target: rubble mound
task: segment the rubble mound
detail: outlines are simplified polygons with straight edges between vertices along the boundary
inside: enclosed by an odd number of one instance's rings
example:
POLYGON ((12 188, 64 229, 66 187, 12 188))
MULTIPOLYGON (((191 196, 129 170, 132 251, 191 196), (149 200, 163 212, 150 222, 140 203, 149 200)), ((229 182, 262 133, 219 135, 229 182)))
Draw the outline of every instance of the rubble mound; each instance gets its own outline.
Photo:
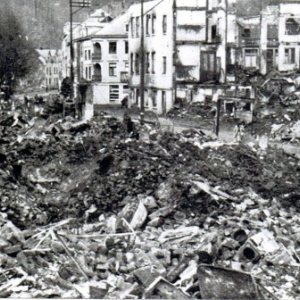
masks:
POLYGON ((138 127, 139 135, 128 132, 126 126, 116 118, 104 115, 90 122, 54 116, 47 120, 14 114, 1 114, 0 183, 1 187, 0 240, 2 277, 0 293, 1 297, 123 298, 214 298, 234 295, 238 298, 260 298, 260 294, 274 295, 278 298, 295 297, 300 293, 298 285, 300 259, 298 250, 300 223, 296 213, 300 209, 299 186, 300 167, 298 159, 274 148, 262 149, 258 146, 222 142, 193 129, 180 133, 164 132, 146 125, 138 127), (211 287, 224 281, 226 276, 232 277, 236 287, 231 292, 220 286, 211 294, 211 287))

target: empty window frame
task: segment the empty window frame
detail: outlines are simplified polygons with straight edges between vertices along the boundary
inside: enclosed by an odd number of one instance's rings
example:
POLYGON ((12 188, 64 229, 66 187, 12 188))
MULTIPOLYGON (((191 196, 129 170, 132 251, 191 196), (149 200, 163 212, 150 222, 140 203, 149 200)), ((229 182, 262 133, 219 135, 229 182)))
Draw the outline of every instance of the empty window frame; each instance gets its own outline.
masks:
POLYGON ((287 64, 294 64, 295 62, 295 48, 285 48, 285 58, 284 63, 287 64))
POLYGON ((257 67, 258 57, 258 49, 245 49, 245 67, 248 68, 252 68, 257 67))
POLYGON ((116 72, 117 66, 117 64, 115 63, 109 63, 109 76, 117 76, 116 72))
POLYGON ((211 38, 212 40, 216 39, 217 35, 217 26, 216 25, 212 25, 211 28, 211 38))
POLYGON ((298 18, 288 18, 285 23, 285 27, 286 29, 285 31, 286 35, 299 35, 300 33, 300 19, 298 18))
POLYGON ((250 38, 251 36, 251 30, 247 28, 246 27, 243 31, 242 37, 243 36, 245 38, 250 38))
POLYGON ((167 60, 166 56, 163 56, 163 63, 162 70, 162 74, 166 74, 167 72, 167 60))
POLYGON ((109 42, 109 54, 116 54, 117 52, 117 42, 109 42))
POLYGON ((165 15, 163 15, 162 26, 163 34, 166 34, 167 32, 167 16, 165 15))

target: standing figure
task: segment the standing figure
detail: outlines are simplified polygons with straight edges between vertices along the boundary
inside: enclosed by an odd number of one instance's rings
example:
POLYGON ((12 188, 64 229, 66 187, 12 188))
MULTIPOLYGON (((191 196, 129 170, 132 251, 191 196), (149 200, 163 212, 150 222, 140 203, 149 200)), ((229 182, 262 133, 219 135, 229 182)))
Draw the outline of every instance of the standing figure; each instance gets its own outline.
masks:
POLYGON ((245 127, 243 123, 242 124, 241 123, 239 127, 240 135, 240 140, 242 140, 245 132, 245 127))
POLYGON ((241 138, 240 131, 240 125, 238 124, 236 124, 234 128, 234 142, 240 142, 241 138))

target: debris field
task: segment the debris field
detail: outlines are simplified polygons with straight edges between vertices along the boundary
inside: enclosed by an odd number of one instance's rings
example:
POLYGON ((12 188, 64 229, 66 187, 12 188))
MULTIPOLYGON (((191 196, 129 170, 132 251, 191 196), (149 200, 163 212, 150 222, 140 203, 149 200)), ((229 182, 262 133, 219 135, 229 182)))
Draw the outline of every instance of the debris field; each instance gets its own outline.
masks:
POLYGON ((163 132, 149 125, 137 126, 134 130, 126 123, 104 114, 89 122, 53 115, 47 119, 29 116, 19 111, 7 112, 2 111, 0 117, 0 182, 1 186, 0 221, 0 297, 27 298, 59 297, 64 298, 147 299, 216 299, 233 298, 299 299, 300 261, 300 193, 299 189, 300 167, 298 158, 274 146, 265 147, 263 143, 251 144, 224 143, 197 130, 188 130, 181 133, 163 132), (232 287, 228 290, 228 281, 232 287))

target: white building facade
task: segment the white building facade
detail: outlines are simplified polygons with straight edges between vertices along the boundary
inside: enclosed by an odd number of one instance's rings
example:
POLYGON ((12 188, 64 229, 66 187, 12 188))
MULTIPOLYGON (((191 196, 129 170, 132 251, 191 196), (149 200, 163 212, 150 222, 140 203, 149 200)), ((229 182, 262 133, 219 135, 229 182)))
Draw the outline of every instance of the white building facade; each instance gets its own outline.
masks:
POLYGON ((97 31, 92 34, 76 40, 76 56, 77 60, 76 67, 76 82, 83 81, 89 83, 92 89, 93 99, 94 104, 120 104, 122 100, 128 92, 128 32, 128 14, 125 14, 113 20, 104 28, 97 31))
MULTIPOLYGON (((145 67, 145 86, 144 91, 145 109, 153 110, 160 114, 164 114, 173 107, 174 103, 179 99, 184 99, 188 101, 201 101, 205 99, 207 93, 211 96, 214 88, 205 86, 208 81, 217 84, 224 84, 227 77, 226 66, 229 62, 234 65, 234 57, 232 49, 228 49, 228 44, 235 44, 237 36, 236 31, 235 15, 227 1, 211 0, 207 1, 193 0, 188 1, 180 0, 166 0, 164 1, 152 1, 144 3, 144 45, 145 67)), ((141 4, 135 4, 130 9, 129 37, 130 93, 131 104, 140 106, 140 102, 141 42, 141 4)))

